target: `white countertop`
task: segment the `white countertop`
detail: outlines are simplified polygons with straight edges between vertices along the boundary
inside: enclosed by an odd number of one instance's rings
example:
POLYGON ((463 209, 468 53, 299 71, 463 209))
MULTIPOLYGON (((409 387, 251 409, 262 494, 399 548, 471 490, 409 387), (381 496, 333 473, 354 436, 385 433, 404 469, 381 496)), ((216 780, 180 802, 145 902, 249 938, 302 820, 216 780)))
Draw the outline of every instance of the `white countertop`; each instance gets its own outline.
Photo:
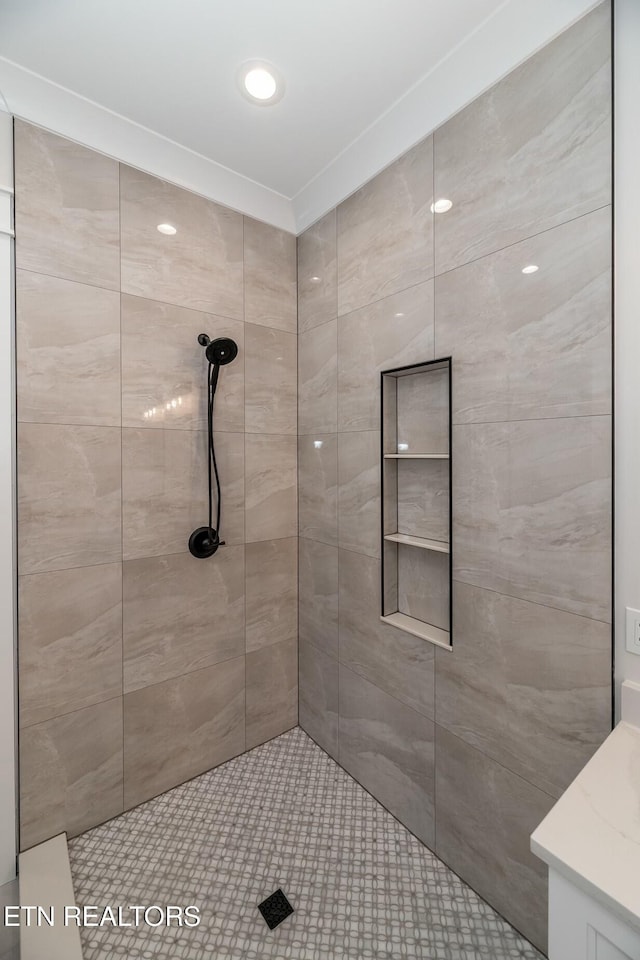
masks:
POLYGON ((621 721, 531 836, 531 850, 550 866, 609 908, 634 928, 640 930, 640 728, 621 721))

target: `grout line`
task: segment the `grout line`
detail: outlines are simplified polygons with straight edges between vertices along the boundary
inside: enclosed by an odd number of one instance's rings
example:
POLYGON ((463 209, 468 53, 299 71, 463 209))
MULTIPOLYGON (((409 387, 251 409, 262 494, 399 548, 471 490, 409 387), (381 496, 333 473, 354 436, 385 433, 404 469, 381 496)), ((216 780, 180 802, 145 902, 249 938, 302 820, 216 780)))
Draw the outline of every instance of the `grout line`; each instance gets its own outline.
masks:
POLYGON ((118 225, 119 247, 119 341, 120 377, 120 503, 121 525, 121 656, 122 663, 121 686, 122 752, 122 807, 124 811, 125 785, 125 701, 124 697, 125 681, 125 646, 124 639, 125 635, 124 612, 124 471, 123 464, 124 460, 123 437, 123 410, 124 398, 123 394, 122 309, 122 193, 121 185, 122 165, 118 162, 118 225))

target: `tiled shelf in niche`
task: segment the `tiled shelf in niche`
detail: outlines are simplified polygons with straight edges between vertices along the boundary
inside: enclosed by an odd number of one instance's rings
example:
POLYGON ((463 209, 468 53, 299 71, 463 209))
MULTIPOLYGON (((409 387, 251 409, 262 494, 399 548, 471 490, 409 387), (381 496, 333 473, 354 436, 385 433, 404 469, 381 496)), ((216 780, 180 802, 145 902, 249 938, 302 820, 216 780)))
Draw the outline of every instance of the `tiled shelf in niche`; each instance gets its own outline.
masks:
POLYGON ((382 621, 441 647, 451 648, 452 559, 450 546, 452 525, 451 502, 451 357, 384 371, 381 376, 382 417, 381 450, 382 506, 382 621))

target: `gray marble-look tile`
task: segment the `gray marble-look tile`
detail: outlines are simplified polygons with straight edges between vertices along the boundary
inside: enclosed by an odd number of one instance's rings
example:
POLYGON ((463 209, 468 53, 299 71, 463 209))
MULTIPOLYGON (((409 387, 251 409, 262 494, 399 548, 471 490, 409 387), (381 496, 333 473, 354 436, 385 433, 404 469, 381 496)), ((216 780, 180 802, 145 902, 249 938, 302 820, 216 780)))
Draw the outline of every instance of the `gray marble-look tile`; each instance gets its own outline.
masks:
POLYGON ((21 731, 20 750, 20 843, 23 850, 63 832, 75 836, 123 811, 122 701, 119 697, 29 727, 21 731))
POLYGON ((244 221, 244 291, 245 321, 287 331, 297 333, 296 240, 294 235, 245 216, 244 221))
POLYGON ((342 665, 340 669, 340 764, 427 846, 433 846, 435 837, 434 810, 434 723, 342 665))
POLYGON ((314 433, 337 433, 337 320, 332 320, 301 334, 298 343, 298 433, 304 435, 314 433))
POLYGON ((128 166, 121 165, 120 183, 121 201, 122 292, 175 304, 223 316, 243 320, 243 218, 240 214, 195 194, 128 166), (176 227, 177 233, 171 237, 160 233, 156 227, 164 222, 176 227))
POLYGON ((239 346, 239 355, 232 363, 221 367, 215 399, 214 418, 215 430, 244 432, 244 324, 240 321, 124 294, 121 306, 122 340, 122 424, 129 427, 174 428, 204 430, 207 426, 207 379, 208 365, 203 348, 196 342, 199 333, 206 333, 212 340, 218 337, 231 337, 239 346))
POLYGON ((296 438, 291 436, 259 435, 249 435, 245 437, 246 470, 245 495, 246 542, 252 542, 298 536, 297 504, 297 469, 296 438))
POLYGON ((16 119, 15 124, 15 185, 16 263, 18 268, 117 290, 120 276, 118 162, 71 141, 16 119))
POLYGON ((297 640, 298 620, 297 538, 289 538, 247 544, 246 551, 245 585, 246 595, 246 651, 251 652, 280 642, 297 640))
POLYGON ((299 724, 333 759, 338 759, 339 676, 339 667, 338 660, 326 654, 311 643, 301 641, 299 645, 299 724))
POLYGON ((337 545, 338 531, 338 437, 334 435, 303 436, 298 438, 299 527, 301 537, 320 541, 332 545, 337 545))
POLYGON ((455 205, 448 213, 436 217, 436 275, 590 211, 610 202, 611 132, 610 18, 609 3, 603 3, 439 128, 434 134, 435 196, 450 198, 455 205))
POLYGON ((342 550, 339 555, 339 619, 340 661, 381 689, 431 719, 434 713, 434 647, 423 640, 380 622, 380 562, 372 558, 342 550))
MULTIPOLYGON (((134 429, 122 430, 123 555, 126 560, 150 556, 186 552, 191 531, 208 523, 206 432, 201 431, 134 429)), ((226 543, 242 543, 244 539, 244 439, 242 434, 220 433, 215 436, 217 459, 222 491, 221 535, 226 543)), ((214 489, 214 524, 215 520, 215 493, 214 489)))
POLYGON ((440 355, 453 354, 453 411, 453 422, 466 422, 605 414, 611 411, 611 209, 607 207, 451 271, 436 279, 436 347, 440 355), (521 270, 528 265, 538 265, 539 271, 525 275, 521 270))
POLYGON ((117 292, 18 269, 16 276, 17 397, 18 419, 22 421, 110 426, 120 426, 120 298, 117 292))
POLYGON ((449 554, 398 544, 397 552, 398 558, 397 574, 398 582, 398 611, 448 632, 450 628, 450 585, 449 554))
POLYGON ((363 307, 340 317, 338 321, 338 422, 340 431, 380 429, 380 371, 434 359, 433 301, 434 291, 433 281, 428 281, 363 307))
POLYGON ((299 542, 299 634, 301 642, 310 642, 320 649, 334 657, 338 658, 338 548, 314 540, 306 539, 301 536, 299 542))
POLYGON ((397 383, 397 442, 404 445, 398 449, 413 453, 449 453, 449 424, 450 406, 448 365, 441 366, 438 362, 420 373, 399 377, 397 383))
POLYGON ((128 809, 241 753, 245 744, 244 712, 245 708, 245 657, 238 657, 192 673, 126 694, 124 700, 124 806, 128 809))
POLYGON ((75 426, 23 423, 18 429, 18 514, 19 572, 25 574, 121 560, 121 469, 120 430, 114 427, 75 426))
POLYGON ((246 659, 246 749, 250 749, 292 728, 298 721, 298 672, 297 639, 289 639, 248 653, 246 659))
POLYGON ((407 460, 397 462, 397 528, 398 532, 425 538, 445 541, 449 541, 449 460, 407 460))
POLYGON ((336 225, 336 210, 334 209, 298 237, 298 324, 299 332, 306 331, 337 316, 336 225))
POLYGON ((437 723, 549 794, 559 798, 611 730, 611 627, 606 624, 462 583, 454 583, 454 612, 455 634, 452 652, 436 651, 437 723))
POLYGON ((297 430, 297 337, 293 334, 263 326, 245 324, 245 428, 248 433, 277 434, 295 434, 297 430))
POLYGON ((122 695, 122 568, 119 562, 32 575, 20 578, 18 606, 20 639, 19 650, 19 700, 21 728, 122 695))
POLYGON ((188 552, 173 555, 132 560, 124 564, 123 591, 123 680, 125 693, 195 671, 244 654, 245 625, 244 594, 244 547, 225 545, 207 562, 196 559, 188 552))
POLYGON ((338 434, 338 513, 339 547, 373 556, 380 557, 380 436, 378 431, 338 434))
POLYGON ((546 866, 529 851, 529 835, 549 811, 554 802, 552 798, 463 742, 436 724, 436 794, 437 814, 436 853, 524 934, 542 950, 546 950, 547 926, 547 899, 546 866))
POLYGON ((430 209, 433 198, 433 139, 431 135, 407 152, 341 204, 337 211, 338 311, 340 315, 429 279, 433 276, 433 215, 430 209))
POLYGON ((611 424, 609 416, 454 426, 454 578, 464 582, 604 621, 610 620, 611 534, 611 424))

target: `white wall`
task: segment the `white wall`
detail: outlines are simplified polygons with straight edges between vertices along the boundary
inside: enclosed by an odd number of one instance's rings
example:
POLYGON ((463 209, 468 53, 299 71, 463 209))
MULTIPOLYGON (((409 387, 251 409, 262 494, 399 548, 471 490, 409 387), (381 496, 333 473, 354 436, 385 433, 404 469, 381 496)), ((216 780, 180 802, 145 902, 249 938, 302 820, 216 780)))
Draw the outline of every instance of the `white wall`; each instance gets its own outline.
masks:
POLYGON ((640 0, 614 0, 614 70, 615 119, 614 142, 615 209, 615 350, 616 378, 615 395, 616 409, 615 506, 616 588, 615 605, 616 627, 616 677, 619 703, 619 684, 624 679, 640 682, 640 657, 625 651, 625 606, 640 609, 640 112, 640 0))

